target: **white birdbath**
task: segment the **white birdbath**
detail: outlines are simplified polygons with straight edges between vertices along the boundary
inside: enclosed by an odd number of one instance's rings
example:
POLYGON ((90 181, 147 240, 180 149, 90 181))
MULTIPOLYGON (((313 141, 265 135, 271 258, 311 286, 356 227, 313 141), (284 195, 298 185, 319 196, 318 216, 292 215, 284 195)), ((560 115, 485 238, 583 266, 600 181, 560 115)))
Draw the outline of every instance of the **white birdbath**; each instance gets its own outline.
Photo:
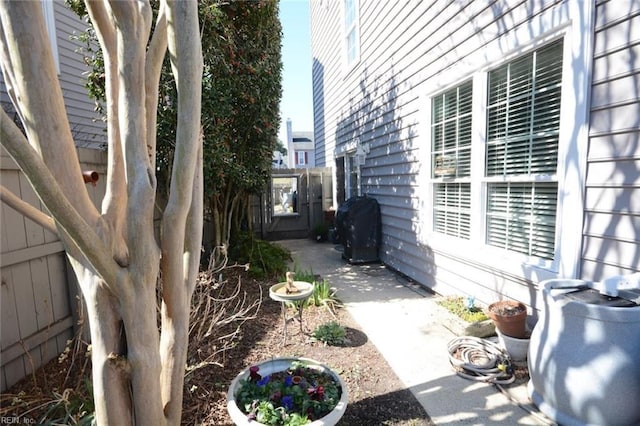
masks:
POLYGON ((303 301, 309 298, 313 294, 314 286, 312 283, 301 281, 291 281, 287 282, 281 282, 270 287, 269 294, 270 298, 274 300, 282 303, 283 321, 283 341, 286 342, 286 330, 288 319, 286 316, 286 303, 299 301, 298 308, 298 319, 300 326, 300 332, 303 333, 302 315, 304 305, 303 301), (291 292, 290 289, 292 285, 296 291, 291 292))

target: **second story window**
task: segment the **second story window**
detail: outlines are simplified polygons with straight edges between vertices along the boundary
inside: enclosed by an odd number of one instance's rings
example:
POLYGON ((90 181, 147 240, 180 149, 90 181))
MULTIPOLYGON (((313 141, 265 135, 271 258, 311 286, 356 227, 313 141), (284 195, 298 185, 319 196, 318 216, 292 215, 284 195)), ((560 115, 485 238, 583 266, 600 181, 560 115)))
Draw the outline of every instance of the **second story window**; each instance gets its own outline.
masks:
POLYGON ((358 62, 359 58, 359 37, 358 0, 344 0, 344 40, 346 63, 348 67, 358 62))
POLYGON ((308 163, 308 152, 304 151, 298 151, 296 152, 297 156, 297 165, 307 165, 308 163))

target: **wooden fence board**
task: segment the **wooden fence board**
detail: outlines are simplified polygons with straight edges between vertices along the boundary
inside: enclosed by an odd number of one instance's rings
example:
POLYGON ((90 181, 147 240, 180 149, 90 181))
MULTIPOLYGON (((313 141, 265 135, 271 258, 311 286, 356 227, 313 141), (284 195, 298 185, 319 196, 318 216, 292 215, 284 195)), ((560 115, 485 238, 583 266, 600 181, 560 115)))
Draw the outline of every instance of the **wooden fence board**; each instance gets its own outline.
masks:
MULTIPOLYGON (((20 249, 27 248, 26 236, 24 230, 24 219, 22 215, 11 208, 2 203, 2 233, 6 235, 6 242, 1 249, 3 253, 20 249)), ((2 174, 2 185, 17 195, 21 195, 19 177, 18 172, 7 172, 2 174)), ((3 255, 3 265, 4 263, 4 253, 3 255)))
POLYGON ((58 253, 60 254, 51 255, 47 257, 49 272, 51 280, 51 303, 53 314, 53 320, 58 321, 68 316, 70 311, 75 308, 75 305, 71 306, 68 286, 76 285, 72 283, 67 283, 66 274, 65 261, 66 257, 64 253, 58 253))
POLYGON ((11 268, 2 268, 2 283, 0 287, 0 302, 2 318, 0 322, 0 330, 2 338, 0 341, 0 349, 4 350, 8 346, 12 344, 20 339, 17 311, 17 307, 15 301, 15 296, 13 286, 9 285, 13 280, 9 277, 12 273, 11 268))
POLYGON ((43 329, 53 322, 53 313, 51 303, 51 295, 49 273, 46 258, 32 259, 29 263, 31 271, 33 291, 33 296, 37 325, 39 330, 43 329))
MULTIPOLYGON (((27 245, 29 247, 44 244, 44 232, 41 226, 26 217, 23 218, 24 222, 25 234, 27 245)), ((19 177, 20 185, 20 198, 35 207, 40 208, 40 201, 28 180, 24 174, 20 173, 19 177)))

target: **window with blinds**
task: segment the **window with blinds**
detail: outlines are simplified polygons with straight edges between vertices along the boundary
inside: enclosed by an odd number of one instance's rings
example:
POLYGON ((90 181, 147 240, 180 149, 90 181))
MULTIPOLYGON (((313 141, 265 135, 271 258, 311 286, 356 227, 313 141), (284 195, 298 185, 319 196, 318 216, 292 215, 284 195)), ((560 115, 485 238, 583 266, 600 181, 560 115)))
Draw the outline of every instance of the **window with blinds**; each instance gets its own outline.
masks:
POLYGON ((472 82, 470 81, 432 98, 432 145, 431 150, 432 178, 437 181, 434 184, 433 221, 434 231, 461 238, 469 239, 470 235, 471 194, 470 179, 471 167, 472 82))
POLYGON ((434 190, 434 231, 453 236, 466 239, 470 239, 470 200, 471 196, 469 183, 436 183, 434 190))
POLYGON ((560 121, 563 46, 560 40, 488 72, 487 134, 485 164, 485 175, 487 182, 486 239, 487 244, 530 255, 550 259, 554 257, 555 225, 558 186, 556 174, 558 158, 558 140, 560 121))

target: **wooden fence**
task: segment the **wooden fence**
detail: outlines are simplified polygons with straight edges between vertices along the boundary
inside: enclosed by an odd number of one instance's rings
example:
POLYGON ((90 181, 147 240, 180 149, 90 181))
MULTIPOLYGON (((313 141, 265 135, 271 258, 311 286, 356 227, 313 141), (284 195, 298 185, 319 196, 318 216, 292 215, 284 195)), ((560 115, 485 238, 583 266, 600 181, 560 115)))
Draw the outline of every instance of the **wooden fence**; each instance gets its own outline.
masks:
MULTIPOLYGON (((64 351, 67 341, 73 337, 75 321, 77 286, 74 274, 67 262, 62 244, 57 237, 4 204, 0 202, 0 227, 1 233, 0 272, 1 276, 0 299, 1 330, 0 335, 0 391, 4 391, 64 351)), ((0 182, 23 200, 38 208, 43 209, 42 205, 25 176, 3 149, 0 156, 0 182)), ((103 178, 106 172, 106 152, 79 147, 78 152, 83 170, 96 170, 103 178)), ((88 189, 94 202, 98 207, 105 192, 105 179, 99 179, 95 187, 89 185, 88 189)))

